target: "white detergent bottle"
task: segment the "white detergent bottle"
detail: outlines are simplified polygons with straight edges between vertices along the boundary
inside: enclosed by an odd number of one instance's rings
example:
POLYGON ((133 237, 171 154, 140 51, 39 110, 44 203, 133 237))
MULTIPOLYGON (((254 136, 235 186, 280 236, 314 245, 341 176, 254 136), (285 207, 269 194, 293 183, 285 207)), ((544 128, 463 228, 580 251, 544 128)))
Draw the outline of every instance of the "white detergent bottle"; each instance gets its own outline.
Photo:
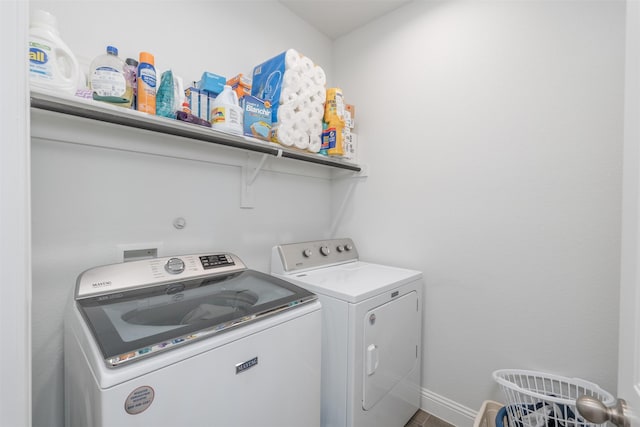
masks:
POLYGON ((129 108, 131 107, 133 96, 133 90, 131 84, 132 80, 127 78, 126 62, 118 57, 118 49, 113 46, 107 46, 106 53, 95 58, 92 62, 90 67, 89 82, 89 87, 92 91, 92 96, 94 100, 102 101, 129 108))
POLYGON ((29 71, 31 87, 59 91, 74 95, 77 89, 80 73, 78 62, 69 48, 60 37, 55 16, 43 10, 34 10, 31 16, 29 35, 29 71))
POLYGON ((237 94, 229 85, 225 85, 222 92, 212 102, 210 119, 213 129, 219 130, 231 133, 242 134, 243 130, 243 111, 238 102, 237 94))

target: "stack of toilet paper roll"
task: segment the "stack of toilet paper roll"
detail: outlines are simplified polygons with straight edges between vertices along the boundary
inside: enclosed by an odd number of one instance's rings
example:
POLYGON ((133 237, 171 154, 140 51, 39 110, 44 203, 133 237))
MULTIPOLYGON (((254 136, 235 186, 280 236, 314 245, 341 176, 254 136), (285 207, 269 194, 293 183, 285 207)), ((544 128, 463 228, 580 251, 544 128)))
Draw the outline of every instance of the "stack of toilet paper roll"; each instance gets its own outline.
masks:
POLYGON ((276 121, 272 129, 272 138, 284 146, 290 146, 316 153, 321 150, 322 122, 326 97, 326 76, 324 70, 319 66, 314 64, 312 60, 293 49, 285 51, 284 62, 284 72, 281 83, 281 89, 276 112, 276 121))

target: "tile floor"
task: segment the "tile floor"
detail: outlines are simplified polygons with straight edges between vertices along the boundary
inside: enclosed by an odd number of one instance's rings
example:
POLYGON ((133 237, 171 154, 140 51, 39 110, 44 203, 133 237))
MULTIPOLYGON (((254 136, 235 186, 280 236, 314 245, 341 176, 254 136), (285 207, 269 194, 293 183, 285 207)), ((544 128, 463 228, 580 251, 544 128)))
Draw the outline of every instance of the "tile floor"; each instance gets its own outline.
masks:
POLYGON ((418 410, 414 416, 411 419, 404 427, 454 427, 454 426, 436 417, 421 410, 418 410))

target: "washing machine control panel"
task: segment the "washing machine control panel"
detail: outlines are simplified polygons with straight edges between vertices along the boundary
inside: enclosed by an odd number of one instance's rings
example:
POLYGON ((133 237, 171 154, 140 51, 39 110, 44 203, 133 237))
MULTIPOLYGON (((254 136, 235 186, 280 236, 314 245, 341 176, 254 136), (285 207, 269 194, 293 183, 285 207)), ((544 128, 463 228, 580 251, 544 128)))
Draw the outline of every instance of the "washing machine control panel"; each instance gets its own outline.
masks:
POLYGON ((272 256, 272 271, 283 273, 322 267, 358 260, 358 253, 352 240, 348 238, 332 239, 280 245, 274 248, 272 256))
POLYGON ((183 272, 185 268, 185 264, 183 260, 179 258, 175 257, 174 258, 170 258, 165 264, 165 269, 168 273, 173 274, 178 274, 183 272))
POLYGON ((77 279, 75 298, 79 299, 110 295, 132 290, 150 287, 160 283, 176 280, 187 280, 207 276, 232 274, 247 269, 246 265, 236 255, 229 253, 210 253, 206 254, 193 254, 140 260, 95 267, 82 273, 77 279))

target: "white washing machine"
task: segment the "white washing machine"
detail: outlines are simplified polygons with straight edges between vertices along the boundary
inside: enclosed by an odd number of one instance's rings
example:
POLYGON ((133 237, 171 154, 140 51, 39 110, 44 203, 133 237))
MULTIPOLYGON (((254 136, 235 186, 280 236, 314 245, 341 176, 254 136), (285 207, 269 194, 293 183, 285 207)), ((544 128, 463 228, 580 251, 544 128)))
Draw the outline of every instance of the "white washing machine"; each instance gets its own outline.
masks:
POLYGON ((322 388, 321 423, 323 427, 403 427, 420 407, 421 393, 421 345, 423 280, 420 272, 360 261, 352 239, 334 239, 281 245, 272 248, 271 273, 318 294, 323 307, 322 350, 322 388))
POLYGON ((317 297, 309 291, 272 276, 248 269, 237 256, 226 252, 151 259, 98 267, 86 271, 78 277, 74 298, 65 315, 65 414, 67 426, 91 427, 164 426, 192 426, 242 427, 253 426, 320 426, 321 307, 317 297))

